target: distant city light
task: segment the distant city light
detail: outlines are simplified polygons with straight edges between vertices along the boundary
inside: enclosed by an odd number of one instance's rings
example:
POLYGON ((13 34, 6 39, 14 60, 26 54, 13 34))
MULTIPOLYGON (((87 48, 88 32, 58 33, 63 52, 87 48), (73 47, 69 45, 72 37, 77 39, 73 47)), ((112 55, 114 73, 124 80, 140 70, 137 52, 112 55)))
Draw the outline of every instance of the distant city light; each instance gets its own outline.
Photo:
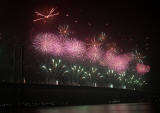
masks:
POLYGON ((110 84, 110 88, 113 88, 113 84, 110 84))

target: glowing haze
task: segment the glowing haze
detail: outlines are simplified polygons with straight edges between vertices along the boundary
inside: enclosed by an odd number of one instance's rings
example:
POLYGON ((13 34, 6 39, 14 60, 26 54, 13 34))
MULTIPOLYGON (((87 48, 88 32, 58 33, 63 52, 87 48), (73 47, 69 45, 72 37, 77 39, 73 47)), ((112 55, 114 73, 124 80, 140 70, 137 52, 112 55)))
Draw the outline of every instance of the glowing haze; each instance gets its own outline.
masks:
POLYGON ((137 63, 136 67, 137 73, 142 74, 142 75, 150 71, 150 66, 144 64, 138 63, 137 63))
POLYGON ((56 37, 55 35, 53 43, 53 49, 52 54, 55 56, 63 56, 64 52, 64 48, 63 50, 64 46, 63 48, 63 42, 62 38, 56 37))
POLYGON ((88 49, 87 54, 87 56, 90 61, 93 62, 97 62, 101 59, 102 53, 102 52, 99 46, 92 46, 88 49))
POLYGON ((103 60, 104 61, 100 63, 102 64, 100 65, 107 66, 112 69, 118 72, 119 73, 125 72, 127 70, 129 62, 132 60, 131 54, 125 54, 119 55, 115 55, 113 51, 112 50, 108 50, 105 54, 103 60))
POLYGON ((75 39, 67 39, 64 43, 64 47, 65 53, 68 57, 77 58, 82 58, 86 51, 86 48, 85 44, 81 41, 79 41, 75 39))
POLYGON ((33 42, 33 46, 36 47, 34 48, 41 52, 46 54, 47 53, 51 54, 53 51, 53 42, 54 44, 53 34, 49 33, 41 33, 37 35, 36 36, 33 42))
MULTIPOLYGON (((94 63, 98 63, 103 66, 106 66, 115 71, 118 73, 122 73, 126 71, 128 68, 129 64, 134 58, 133 59, 133 54, 122 54, 116 55, 118 54, 114 51, 116 50, 112 48, 106 51, 107 52, 103 55, 104 52, 102 50, 98 42, 95 41, 95 39, 90 43, 88 48, 87 49, 87 44, 82 41, 78 40, 74 38, 66 38, 59 36, 56 35, 52 33, 41 33, 37 35, 36 36, 33 41, 33 45, 35 49, 44 54, 49 54, 55 56, 62 56, 65 58, 69 58, 70 60, 75 59, 81 60, 82 59, 87 59, 92 62, 94 63)), ((144 74, 148 72, 149 72, 150 68, 148 65, 137 63, 136 68, 138 74, 144 74)))
POLYGON ((41 33, 37 35, 36 36, 34 40, 33 39, 33 44, 34 48, 44 54, 50 54, 56 56, 64 55, 63 54, 63 49, 64 51, 63 47, 62 40, 55 35, 51 33, 41 33))

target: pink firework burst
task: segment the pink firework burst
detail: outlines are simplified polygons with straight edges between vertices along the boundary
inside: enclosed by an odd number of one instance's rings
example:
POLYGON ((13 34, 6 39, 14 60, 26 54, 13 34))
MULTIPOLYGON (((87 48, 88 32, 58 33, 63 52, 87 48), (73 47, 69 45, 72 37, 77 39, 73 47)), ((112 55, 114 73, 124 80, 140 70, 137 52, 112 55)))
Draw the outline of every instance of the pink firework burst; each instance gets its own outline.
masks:
POLYGON ((35 49, 40 51, 41 52, 46 54, 47 53, 52 53, 53 49, 53 42, 54 42, 53 38, 53 34, 49 33, 41 33, 37 35, 36 35, 35 39, 33 41, 33 45, 35 49))
POLYGON ((137 63, 136 67, 137 73, 138 73, 142 75, 150 71, 150 66, 148 65, 143 64, 139 63, 137 63))
POLYGON ((99 46, 94 46, 96 45, 92 46, 88 49, 87 55, 88 59, 92 62, 97 62, 101 59, 102 55, 102 51, 99 46))
POLYGON ((125 72, 128 68, 128 65, 129 63, 132 59, 132 55, 130 54, 124 54, 116 56, 112 50, 108 50, 104 56, 104 60, 103 58, 101 65, 106 66, 107 66, 112 69, 118 72, 119 73, 125 72))
POLYGON ((115 60, 115 61, 112 66, 113 69, 119 73, 125 72, 128 68, 128 65, 129 63, 132 59, 130 55, 124 54, 122 55, 116 56, 114 60, 115 60))
POLYGON ((83 58, 84 53, 85 55, 86 49, 86 45, 81 41, 74 39, 67 39, 64 43, 65 52, 68 57, 75 58, 83 58))
POLYGON ((108 50, 105 54, 103 58, 103 60, 101 60, 100 64, 103 66, 111 66, 109 65, 113 64, 115 57, 115 55, 114 50, 113 52, 111 48, 110 50, 108 50))
POLYGON ((56 36, 54 39, 53 45, 53 49, 52 54, 55 56, 63 56, 64 54, 64 50, 63 39, 59 37, 57 38, 56 36))
POLYGON ((59 56, 63 54, 63 46, 61 40, 55 35, 51 33, 41 33, 37 35, 33 41, 33 45, 35 49, 45 54, 52 54, 56 56, 59 56))

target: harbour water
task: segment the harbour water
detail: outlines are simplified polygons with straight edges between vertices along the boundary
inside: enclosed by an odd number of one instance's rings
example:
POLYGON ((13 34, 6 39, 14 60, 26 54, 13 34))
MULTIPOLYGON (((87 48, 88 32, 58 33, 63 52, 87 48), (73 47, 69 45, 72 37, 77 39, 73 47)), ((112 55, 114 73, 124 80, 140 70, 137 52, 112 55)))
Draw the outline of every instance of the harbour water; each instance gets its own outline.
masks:
POLYGON ((71 106, 49 107, 32 108, 28 108, 12 109, 4 109, 0 111, 0 112, 7 113, 158 113, 157 109, 153 105, 146 103, 131 103, 127 104, 114 104, 98 105, 87 105, 75 106, 71 106))

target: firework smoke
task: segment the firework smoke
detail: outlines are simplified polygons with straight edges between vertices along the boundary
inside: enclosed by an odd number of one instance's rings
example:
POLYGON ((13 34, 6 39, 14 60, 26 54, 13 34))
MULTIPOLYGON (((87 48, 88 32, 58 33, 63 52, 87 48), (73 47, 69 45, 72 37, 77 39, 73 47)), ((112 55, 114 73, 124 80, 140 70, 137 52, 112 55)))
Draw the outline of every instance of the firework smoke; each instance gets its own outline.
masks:
POLYGON ((97 62, 101 59, 102 55, 103 52, 101 50, 99 46, 91 46, 88 50, 87 55, 88 59, 92 62, 97 62))
POLYGON ((51 33, 41 33, 37 35, 33 41, 33 44, 34 48, 44 54, 50 54, 55 56, 59 56, 63 54, 63 45, 61 39, 59 39, 59 37, 51 33))
POLYGON ((137 63, 136 67, 137 73, 141 74, 142 75, 150 71, 150 66, 139 63, 137 63))
POLYGON ((75 39, 68 39, 64 42, 64 46, 65 54, 68 56, 66 57, 77 58, 83 58, 83 54, 84 55, 86 51, 86 47, 84 43, 81 41, 79 41, 75 39))
POLYGON ((107 66, 112 69, 118 72, 119 73, 125 72, 127 70, 129 62, 133 59, 132 58, 130 54, 126 54, 118 55, 119 56, 115 55, 115 54, 112 50, 108 50, 104 56, 103 62, 101 62, 101 65, 106 66, 107 66))

